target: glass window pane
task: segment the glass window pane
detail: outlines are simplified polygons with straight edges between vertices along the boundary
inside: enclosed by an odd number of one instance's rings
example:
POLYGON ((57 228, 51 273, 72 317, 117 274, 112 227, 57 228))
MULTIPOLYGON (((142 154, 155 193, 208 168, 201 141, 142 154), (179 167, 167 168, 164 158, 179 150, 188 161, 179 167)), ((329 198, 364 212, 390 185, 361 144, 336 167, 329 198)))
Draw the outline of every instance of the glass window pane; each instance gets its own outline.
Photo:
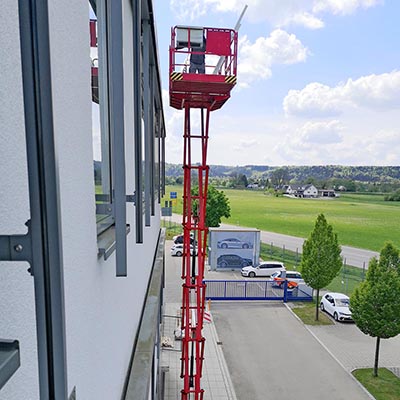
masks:
POLYGON ((112 182, 111 182, 109 126, 108 115, 108 82, 107 78, 108 70, 107 58, 106 9, 104 1, 97 1, 96 14, 90 5, 90 41, 91 71, 92 101, 92 126, 94 178, 96 201, 96 213, 97 227, 98 234, 102 232, 114 223, 112 215, 111 208, 105 206, 112 203, 111 192, 112 182), (102 204, 104 207, 97 207, 102 204))

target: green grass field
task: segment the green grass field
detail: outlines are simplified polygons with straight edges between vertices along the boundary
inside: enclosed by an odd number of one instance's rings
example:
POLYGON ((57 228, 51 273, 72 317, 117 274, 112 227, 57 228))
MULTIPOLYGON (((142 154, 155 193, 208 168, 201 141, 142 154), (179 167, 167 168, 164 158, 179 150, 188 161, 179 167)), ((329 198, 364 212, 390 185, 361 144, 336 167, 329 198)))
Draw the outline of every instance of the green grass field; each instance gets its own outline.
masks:
MULTIPOLYGON (((400 202, 385 202, 382 195, 344 194, 339 198, 333 199, 294 199, 283 197, 266 196, 263 191, 223 189, 229 199, 231 208, 231 217, 222 222, 300 237, 308 237, 313 228, 317 215, 323 213, 338 235, 340 244, 378 251, 382 248, 385 242, 390 240, 399 246, 400 238, 400 202)), ((182 186, 169 186, 165 189, 168 196, 170 191, 178 191, 178 200, 173 212, 182 213, 182 186)))

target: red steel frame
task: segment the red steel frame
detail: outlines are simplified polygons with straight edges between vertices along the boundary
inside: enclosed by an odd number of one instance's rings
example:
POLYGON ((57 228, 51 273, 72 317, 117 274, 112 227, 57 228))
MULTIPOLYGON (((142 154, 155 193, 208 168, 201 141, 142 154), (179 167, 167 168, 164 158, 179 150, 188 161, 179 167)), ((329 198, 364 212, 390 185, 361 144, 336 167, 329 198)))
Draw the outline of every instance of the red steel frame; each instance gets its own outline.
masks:
POLYGON ((194 393, 194 399, 199 400, 203 399, 203 390, 201 386, 202 367, 204 355, 204 344, 205 340, 202 334, 205 299, 204 269, 206 252, 206 244, 208 231, 205 222, 209 167, 207 165, 207 154, 210 107, 206 108, 206 117, 204 122, 204 108, 201 109, 201 133, 196 135, 191 132, 190 118, 191 110, 190 102, 185 105, 184 156, 183 224, 184 234, 184 246, 182 262, 182 277, 183 281, 181 330, 183 334, 182 341, 181 376, 184 386, 182 393, 182 400, 191 399, 190 394, 194 393), (191 152, 195 141, 200 141, 201 151, 201 164, 192 165, 191 152), (192 231, 198 244, 198 256, 190 255, 190 235, 192 231), (198 189, 198 195, 192 195, 192 182, 197 180, 198 189))
MULTIPOLYGON (((197 74, 187 73, 184 65, 175 63, 175 53, 181 53, 186 51, 176 48, 175 44, 176 32, 176 27, 172 29, 170 52, 170 105, 175 108, 184 110, 185 114, 184 125, 184 142, 183 163, 184 177, 183 200, 183 218, 182 222, 184 238, 183 243, 182 272, 181 277, 183 281, 182 288, 181 330, 182 334, 181 379, 183 379, 182 400, 203 400, 204 391, 201 387, 201 382, 205 340, 202 333, 205 304, 205 297, 204 270, 207 246, 207 239, 208 229, 205 222, 209 169, 207 162, 207 150, 208 146, 210 113, 220 108, 229 99, 231 90, 236 83, 237 47, 237 32, 229 29, 209 28, 203 28, 209 39, 208 43, 213 41, 211 48, 217 49, 215 55, 224 56, 224 61, 216 74, 197 74), (200 110, 201 124, 200 133, 193 133, 191 129, 191 112, 195 109, 200 110), (201 163, 194 163, 192 159, 192 151, 196 145, 200 147, 201 163), (191 254, 190 248, 191 232, 197 242, 197 257, 191 254), (192 185, 195 181, 198 188, 198 194, 192 194, 192 185), (225 45, 220 54, 218 45, 224 41, 225 45), (183 71, 176 71, 178 65, 183 71), (217 40, 220 33, 221 41, 217 40)), ((206 50, 206 54, 214 53, 206 50)))

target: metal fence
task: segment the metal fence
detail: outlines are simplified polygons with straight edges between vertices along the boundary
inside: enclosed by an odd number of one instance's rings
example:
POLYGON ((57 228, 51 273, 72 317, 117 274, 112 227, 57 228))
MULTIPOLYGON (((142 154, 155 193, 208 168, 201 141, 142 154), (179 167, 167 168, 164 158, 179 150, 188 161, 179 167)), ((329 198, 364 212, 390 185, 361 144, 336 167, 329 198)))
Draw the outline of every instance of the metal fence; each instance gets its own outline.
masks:
POLYGON ((207 285, 206 292, 206 299, 215 300, 271 300, 287 302, 288 301, 312 301, 312 289, 306 285, 300 285, 293 289, 287 289, 287 283, 285 283, 283 288, 279 287, 271 280, 206 280, 203 282, 207 285))

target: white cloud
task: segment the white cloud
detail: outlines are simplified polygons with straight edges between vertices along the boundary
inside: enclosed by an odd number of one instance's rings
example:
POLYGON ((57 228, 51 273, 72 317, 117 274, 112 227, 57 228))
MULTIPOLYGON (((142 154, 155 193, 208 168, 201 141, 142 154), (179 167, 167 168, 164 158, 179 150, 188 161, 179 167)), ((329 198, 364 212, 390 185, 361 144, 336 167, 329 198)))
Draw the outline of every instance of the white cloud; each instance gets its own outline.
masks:
POLYGON ((292 23, 295 25, 298 25, 303 26, 309 29, 319 29, 324 27, 324 22, 320 19, 313 15, 307 12, 301 12, 303 13, 298 13, 289 18, 288 19, 286 24, 288 25, 292 23))
POLYGON ((313 10, 315 13, 324 12, 329 12, 335 14, 348 15, 354 13, 357 9, 361 8, 366 9, 383 3, 383 0, 315 0, 314 3, 313 10))
POLYGON ((300 138, 303 143, 310 144, 327 144, 342 143, 342 137, 341 133, 344 129, 343 125, 337 120, 333 120, 331 121, 327 121, 315 122, 309 121, 305 124, 299 129, 300 138))
POLYGON ((271 68, 274 64, 292 64, 306 61, 308 50, 294 34, 289 34, 281 29, 277 29, 270 33, 270 37, 260 37, 252 44, 245 36, 240 43, 238 70, 241 82, 248 83, 256 79, 267 79, 272 75, 271 68))
POLYGON ((317 14, 322 13, 331 13, 337 15, 349 15, 361 8, 366 9, 383 3, 383 0, 279 0, 188 0, 183 2, 176 0, 170 0, 171 8, 177 18, 186 23, 190 22, 213 11, 222 12, 233 12, 238 15, 243 9, 246 3, 248 6, 245 17, 253 22, 267 21, 276 27, 282 27, 292 25, 300 25, 310 29, 318 29, 323 27, 324 23, 317 14))
POLYGON ((239 141, 238 142, 233 148, 235 151, 240 152, 246 151, 249 149, 255 148, 259 146, 260 146, 260 142, 254 139, 243 139, 239 141))
POLYGON ((175 15, 178 20, 186 23, 191 22, 204 15, 209 11, 209 5, 207 1, 195 0, 188 0, 184 1, 176 0, 170 0, 170 5, 171 9, 175 15))
POLYGON ((386 110, 400 107, 400 71, 393 71, 393 72, 362 77, 356 80, 349 79, 346 83, 341 83, 334 87, 330 87, 316 82, 308 84, 303 90, 290 90, 284 100, 283 105, 284 109, 287 114, 312 116, 331 115, 339 114, 345 111, 348 107, 361 108, 366 108, 378 110, 386 110))

